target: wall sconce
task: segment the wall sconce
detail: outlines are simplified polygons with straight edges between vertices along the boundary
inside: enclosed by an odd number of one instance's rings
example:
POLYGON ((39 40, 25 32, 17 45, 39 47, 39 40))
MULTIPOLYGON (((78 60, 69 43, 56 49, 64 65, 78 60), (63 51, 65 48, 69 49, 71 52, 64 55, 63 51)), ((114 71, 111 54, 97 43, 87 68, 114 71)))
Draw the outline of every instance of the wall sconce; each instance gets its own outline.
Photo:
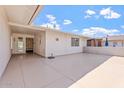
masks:
POLYGON ((59 38, 56 38, 56 41, 59 41, 59 38))

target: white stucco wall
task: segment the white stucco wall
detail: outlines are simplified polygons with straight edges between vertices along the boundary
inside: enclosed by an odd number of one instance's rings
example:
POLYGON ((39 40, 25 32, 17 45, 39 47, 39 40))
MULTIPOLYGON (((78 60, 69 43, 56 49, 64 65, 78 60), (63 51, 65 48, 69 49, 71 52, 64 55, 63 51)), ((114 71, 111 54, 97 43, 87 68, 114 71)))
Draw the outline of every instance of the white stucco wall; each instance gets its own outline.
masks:
POLYGON ((100 54, 111 55, 120 56, 124 56, 124 47, 84 47, 84 52, 87 53, 91 53, 100 54))
POLYGON ((11 51, 10 46, 11 46, 10 41, 11 40, 10 36, 11 32, 9 27, 8 24, 7 16, 6 15, 3 8, 2 7, 1 5, 0 7, 0 76, 1 76, 5 69, 10 59, 11 55, 11 51))
POLYGON ((52 53, 54 56, 69 54, 76 53, 84 52, 83 51, 83 46, 86 46, 86 39, 85 39, 81 37, 80 36, 67 34, 60 32, 54 31, 56 32, 52 31, 47 31, 46 34, 46 57, 51 56, 52 53), (80 42, 79 40, 80 43, 80 46, 76 47, 71 46, 71 38, 73 37, 80 38, 80 42), (60 39, 58 40, 60 41, 56 41, 56 38, 60 39))
POLYGON ((26 34, 16 33, 12 33, 12 53, 15 54, 26 53, 26 38, 34 38, 34 37, 33 33, 32 35, 30 34, 26 34), (17 44, 16 40, 17 42, 18 37, 22 37, 24 42, 24 48, 22 52, 18 52, 17 47, 16 43, 17 44), (15 38, 15 42, 14 40, 15 38))
POLYGON ((35 34, 34 39, 34 51, 35 53, 45 57, 45 53, 46 47, 45 49, 46 44, 45 46, 46 42, 46 38, 45 40, 46 35, 45 32, 41 32, 43 31, 40 32, 35 34))

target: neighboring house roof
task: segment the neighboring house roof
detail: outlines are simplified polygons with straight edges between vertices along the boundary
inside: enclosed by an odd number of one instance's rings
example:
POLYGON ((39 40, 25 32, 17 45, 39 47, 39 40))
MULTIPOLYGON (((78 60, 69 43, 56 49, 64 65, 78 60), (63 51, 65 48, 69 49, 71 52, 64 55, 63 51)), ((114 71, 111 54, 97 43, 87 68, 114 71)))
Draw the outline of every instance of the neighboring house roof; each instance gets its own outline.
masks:
MULTIPOLYGON (((124 40, 124 35, 117 35, 113 36, 109 36, 108 39, 109 40, 124 40)), ((103 41, 107 40, 105 39, 107 38, 103 38, 103 41)))
POLYGON ((87 40, 103 40, 100 38, 90 38, 87 40))

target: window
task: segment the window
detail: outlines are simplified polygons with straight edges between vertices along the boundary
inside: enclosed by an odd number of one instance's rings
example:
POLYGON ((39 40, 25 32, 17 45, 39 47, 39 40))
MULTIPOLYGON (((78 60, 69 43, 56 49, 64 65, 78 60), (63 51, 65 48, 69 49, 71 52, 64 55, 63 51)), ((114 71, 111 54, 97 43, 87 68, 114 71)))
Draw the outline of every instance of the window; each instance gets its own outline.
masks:
POLYGON ((79 38, 71 38, 71 46, 79 46, 79 38))

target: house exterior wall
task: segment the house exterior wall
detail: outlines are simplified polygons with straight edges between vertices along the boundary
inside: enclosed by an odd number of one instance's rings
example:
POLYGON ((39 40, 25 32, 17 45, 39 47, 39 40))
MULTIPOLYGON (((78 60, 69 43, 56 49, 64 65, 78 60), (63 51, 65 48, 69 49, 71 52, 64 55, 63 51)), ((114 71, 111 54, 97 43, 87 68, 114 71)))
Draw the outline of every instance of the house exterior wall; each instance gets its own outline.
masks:
POLYGON ((87 42, 87 46, 92 47, 101 47, 102 45, 102 39, 88 39, 87 42))
POLYGON ((3 8, 2 7, 1 5, 0 8, 0 78, 3 73, 10 59, 11 55, 11 43, 10 45, 11 36, 10 38, 11 32, 8 24, 8 20, 3 8))
POLYGON ((44 57, 48 57, 52 55, 50 54, 53 54, 55 56, 68 54, 77 53, 83 52, 83 47, 86 46, 87 43, 87 39, 84 38, 79 36, 75 35, 66 34, 61 32, 47 31, 41 31, 37 33, 36 33, 33 35, 25 34, 17 33, 13 33, 12 36, 12 53, 15 54, 20 54, 20 52, 17 51, 16 48, 17 50, 16 45, 14 39, 14 38, 17 39, 19 37, 23 37, 24 43, 24 48, 22 52, 21 53, 27 53, 26 52, 26 37, 29 37, 34 38, 34 53, 35 53, 44 57), (79 46, 71 46, 71 38, 79 38, 79 46), (58 41, 55 40, 58 38, 58 41))
MULTIPOLYGON (((108 46, 111 47, 124 47, 124 35, 119 35, 117 36, 109 36, 108 39, 108 46)), ((106 38, 103 38, 102 43, 103 48, 105 45, 106 38)))
MULTIPOLYGON (((111 47, 124 47, 124 40, 108 40, 108 46, 111 47)), ((102 44, 103 48, 105 45, 105 41, 103 41, 103 46, 102 44)))
POLYGON ((43 32, 36 33, 34 37, 34 52, 37 54, 45 57, 46 47, 46 33, 42 31, 43 32))
POLYGON ((66 34, 61 32, 53 31, 46 31, 46 55, 44 56, 48 57, 52 55, 55 56, 63 55, 67 54, 78 53, 83 52, 83 46, 86 46, 86 39, 83 38, 79 36, 66 34), (71 46, 71 38, 79 38, 79 46, 71 46), (57 39, 59 40, 56 40, 57 39))

